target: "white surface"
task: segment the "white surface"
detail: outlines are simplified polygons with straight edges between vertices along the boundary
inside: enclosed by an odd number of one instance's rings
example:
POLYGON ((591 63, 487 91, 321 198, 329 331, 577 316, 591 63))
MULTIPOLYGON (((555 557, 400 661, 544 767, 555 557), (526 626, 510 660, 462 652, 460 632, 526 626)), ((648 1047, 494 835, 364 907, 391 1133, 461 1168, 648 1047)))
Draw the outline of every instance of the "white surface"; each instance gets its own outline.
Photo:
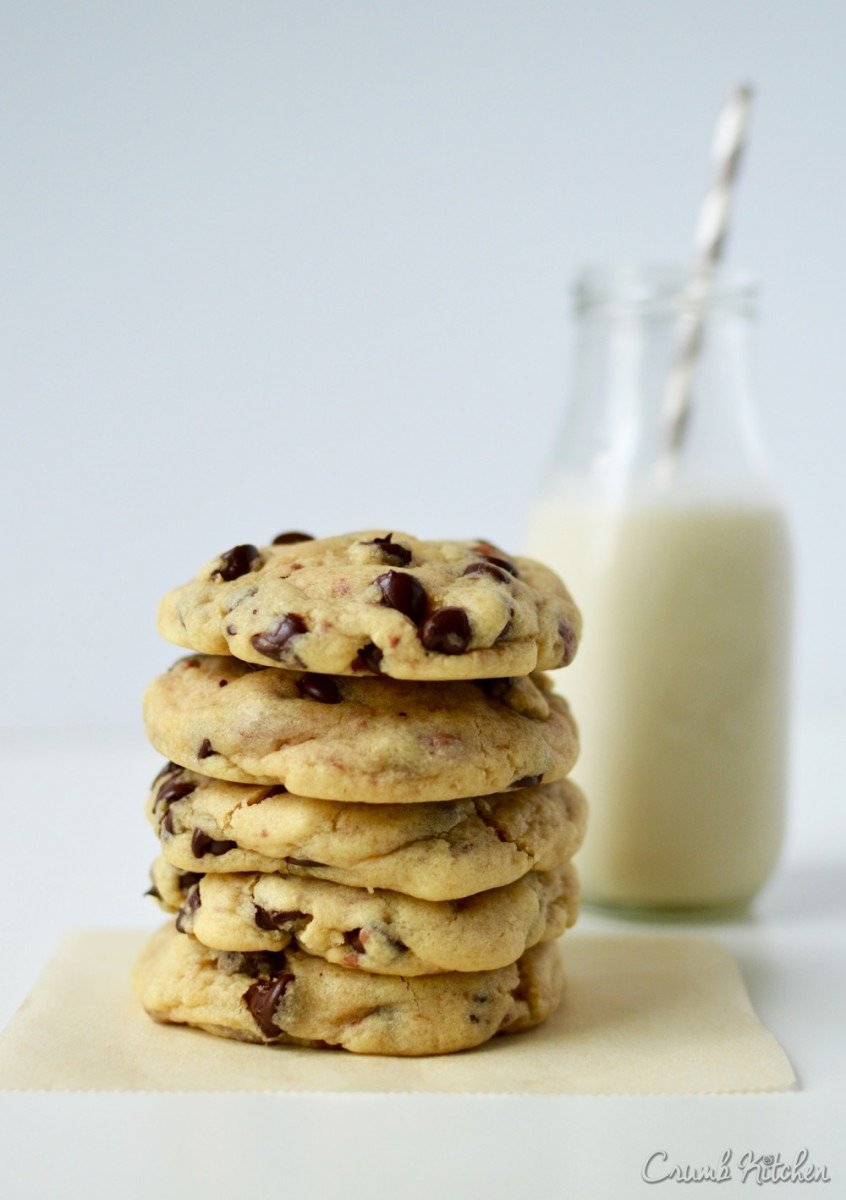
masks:
MULTIPOLYGON (((810 722, 799 731, 791 838, 784 864, 750 917, 686 926, 716 934, 738 957, 757 1011, 783 1044, 800 1078, 800 1092, 770 1096, 664 1098, 332 1096, 0 1095, 0 1159, 13 1199, 78 1196, 131 1198, 284 1194, 350 1200, 481 1196, 491 1198, 572 1196, 616 1200, 657 1193, 639 1179, 648 1155, 664 1148, 675 1163, 716 1164, 724 1150, 776 1153, 789 1160, 805 1145, 816 1165, 827 1164, 833 1180, 824 1195, 846 1196, 846 1161, 839 1121, 846 1102, 846 1044, 841 1031, 846 981, 846 888, 843 883, 846 810, 842 802, 845 718, 810 722)), ((159 763, 141 741, 91 741, 87 744, 43 736, 8 743, 3 761, 7 828, 19 830, 0 879, 0 910, 9 918, 0 988, 0 1015, 4 1021, 26 991, 63 930, 76 925, 156 924, 157 916, 141 895, 155 842, 140 813, 146 784, 159 763)), ((638 924, 585 913, 583 928, 637 928, 638 924)), ((753 1184, 720 1184, 718 1195, 746 1194, 753 1184)), ((694 1195, 711 1194, 712 1185, 698 1185, 694 1195)), ((809 1190, 781 1185, 778 1194, 809 1190)), ((648 925, 678 932, 679 924, 648 925)))
POLYGON ((156 641, 151 618, 158 595, 226 547, 300 526, 324 533, 389 521, 429 535, 485 535, 515 550, 561 410, 568 368, 568 284, 584 259, 678 259, 690 249, 715 115, 727 83, 748 76, 759 88, 728 257, 764 281, 757 363, 763 422, 797 534, 800 570, 799 695, 803 705, 846 704, 846 558, 831 551, 846 540, 842 450, 846 435, 846 363, 842 335, 844 153, 846 141, 845 6, 840 0, 354 0, 42 1, 0 5, 3 195, 0 291, 4 433, 0 443, 0 536, 7 573, 4 669, 0 726, 130 725, 142 685, 169 653, 156 641), (59 637, 62 670, 52 670, 59 637))

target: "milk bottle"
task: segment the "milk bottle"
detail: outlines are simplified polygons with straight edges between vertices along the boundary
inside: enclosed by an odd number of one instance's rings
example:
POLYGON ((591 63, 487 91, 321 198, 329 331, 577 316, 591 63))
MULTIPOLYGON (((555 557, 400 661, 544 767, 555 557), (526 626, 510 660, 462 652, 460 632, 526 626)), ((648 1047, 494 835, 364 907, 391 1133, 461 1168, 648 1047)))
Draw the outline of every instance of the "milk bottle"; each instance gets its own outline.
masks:
POLYGON ((549 562, 564 578, 586 617, 583 641, 575 661, 557 680, 580 724, 583 750, 574 776, 586 789, 591 806, 589 834, 579 860, 586 900, 630 908, 696 909, 745 903, 759 890, 775 863, 782 837, 785 796, 790 653, 791 563, 785 520, 771 489, 755 427, 746 375, 746 334, 754 298, 751 286, 735 278, 717 278, 709 291, 705 333, 685 437, 671 471, 660 469, 664 456, 662 404, 685 282, 681 271, 588 272, 576 290, 580 323, 574 394, 553 470, 531 516, 528 552, 549 562))

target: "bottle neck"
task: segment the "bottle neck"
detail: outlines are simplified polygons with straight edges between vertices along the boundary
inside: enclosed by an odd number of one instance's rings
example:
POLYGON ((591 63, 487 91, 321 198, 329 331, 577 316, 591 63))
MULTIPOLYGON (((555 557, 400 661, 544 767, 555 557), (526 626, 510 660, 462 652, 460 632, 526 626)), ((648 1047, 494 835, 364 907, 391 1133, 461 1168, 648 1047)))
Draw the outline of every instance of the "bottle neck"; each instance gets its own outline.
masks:
POLYGON ((634 293, 618 288, 586 294, 584 280, 579 293, 577 336, 567 415, 556 458, 555 480, 607 496, 683 497, 758 496, 769 489, 767 462, 759 434, 749 379, 751 309, 748 292, 713 290, 702 313, 701 334, 690 376, 686 422, 676 451, 669 453, 670 435, 668 391, 672 370, 678 364, 685 320, 690 321, 682 275, 666 294, 643 287, 634 293))

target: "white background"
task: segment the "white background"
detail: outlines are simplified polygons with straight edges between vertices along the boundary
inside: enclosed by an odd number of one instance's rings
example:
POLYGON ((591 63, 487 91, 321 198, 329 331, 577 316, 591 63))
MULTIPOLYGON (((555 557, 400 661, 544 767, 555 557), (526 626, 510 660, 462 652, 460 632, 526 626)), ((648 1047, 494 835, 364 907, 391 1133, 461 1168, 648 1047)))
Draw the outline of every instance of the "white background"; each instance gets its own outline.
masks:
POLYGON ((294 527, 324 533, 382 523, 427 534, 485 535, 515 549, 564 401, 570 350, 568 284, 586 259, 682 259, 688 252, 716 108, 729 81, 746 76, 760 91, 729 256, 764 284, 757 371, 763 422, 795 530, 799 564, 798 699, 803 710, 830 709, 846 701, 846 572, 843 567, 846 356, 843 341, 846 6, 836 0, 584 0, 572 2, 210 2, 6 3, 0 10, 3 192, 0 258, 4 678, 0 727, 136 726, 143 683, 174 656, 153 631, 156 598, 225 547, 294 527))
POLYGON ((0 5, 0 159, 3 165, 0 286, 3 686, 0 693, 7 845, 0 885, 3 936, 0 1024, 9 1016, 67 926, 152 924, 156 918, 140 895, 154 844, 140 811, 157 759, 140 734, 139 696, 147 679, 176 655, 153 630, 157 597, 221 549, 293 526, 319 533, 383 523, 427 534, 485 535, 515 549, 563 406, 570 355, 568 284, 583 261, 680 259, 688 253, 715 110, 729 81, 749 77, 760 91, 729 256, 764 284, 756 369, 763 422, 795 532, 800 576, 792 833, 783 865, 751 916, 709 927, 738 957, 756 1007, 795 1063, 802 1090, 777 1097, 663 1098, 0 1096, 0 1192, 18 1198, 120 1194, 129 1197, 256 1194, 361 1197, 609 1197, 654 1194, 637 1183, 644 1158, 663 1145, 682 1163, 716 1162, 726 1146, 792 1155, 803 1144, 836 1174, 825 1195, 843 1195, 846 1164, 834 1114, 843 1110, 843 710, 846 700, 843 278, 846 6, 836 0, 437 1, 38 3, 0 5))

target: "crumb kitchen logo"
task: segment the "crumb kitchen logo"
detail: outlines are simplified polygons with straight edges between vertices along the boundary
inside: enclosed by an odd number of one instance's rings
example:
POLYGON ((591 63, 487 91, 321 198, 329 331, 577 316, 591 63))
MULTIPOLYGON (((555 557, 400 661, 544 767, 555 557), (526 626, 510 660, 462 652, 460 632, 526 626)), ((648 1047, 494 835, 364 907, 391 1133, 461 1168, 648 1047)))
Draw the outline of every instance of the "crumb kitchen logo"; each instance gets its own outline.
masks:
POLYGON ((807 1148, 800 1150, 792 1160, 783 1159, 780 1153, 770 1154, 758 1154, 750 1150, 738 1156, 731 1149, 724 1151, 717 1163, 697 1165, 675 1163, 664 1149, 656 1151, 648 1157, 641 1170, 641 1177, 647 1184, 678 1183, 719 1183, 731 1181, 760 1185, 786 1183, 827 1183, 831 1181, 827 1165, 817 1166, 812 1162, 807 1148))

